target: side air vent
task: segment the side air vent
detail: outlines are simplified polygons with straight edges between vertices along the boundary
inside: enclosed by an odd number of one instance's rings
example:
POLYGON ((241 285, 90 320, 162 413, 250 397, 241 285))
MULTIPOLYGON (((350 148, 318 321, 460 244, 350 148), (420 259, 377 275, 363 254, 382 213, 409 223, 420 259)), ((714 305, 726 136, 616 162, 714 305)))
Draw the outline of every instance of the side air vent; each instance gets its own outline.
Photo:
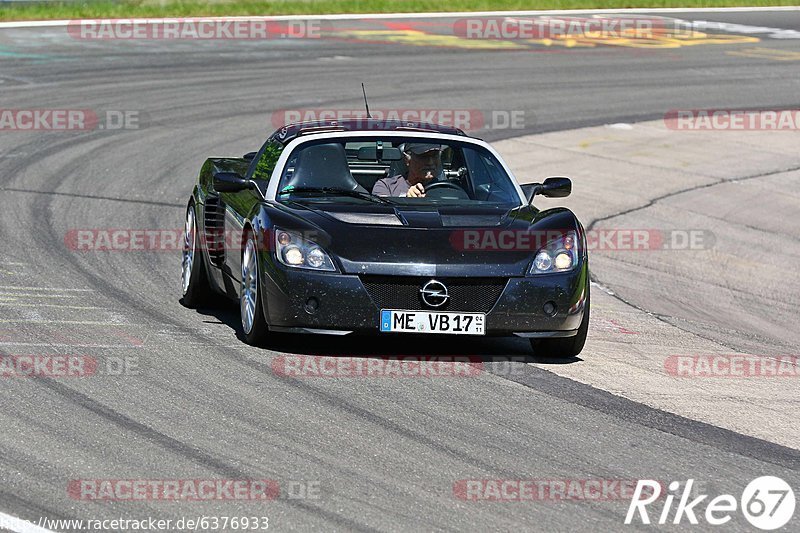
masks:
POLYGON ((223 264, 225 258, 224 239, 224 224, 225 208, 218 196, 207 196, 205 204, 204 217, 205 241, 211 263, 219 267, 223 264))

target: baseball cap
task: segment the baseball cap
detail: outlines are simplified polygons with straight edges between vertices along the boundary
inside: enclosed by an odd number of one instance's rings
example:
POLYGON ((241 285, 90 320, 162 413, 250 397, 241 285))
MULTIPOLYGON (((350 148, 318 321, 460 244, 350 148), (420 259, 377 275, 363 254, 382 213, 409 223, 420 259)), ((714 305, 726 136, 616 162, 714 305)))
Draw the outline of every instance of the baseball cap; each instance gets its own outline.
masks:
POLYGON ((443 148, 440 144, 424 143, 407 143, 404 147, 404 152, 420 155, 434 150, 442 152, 443 148))

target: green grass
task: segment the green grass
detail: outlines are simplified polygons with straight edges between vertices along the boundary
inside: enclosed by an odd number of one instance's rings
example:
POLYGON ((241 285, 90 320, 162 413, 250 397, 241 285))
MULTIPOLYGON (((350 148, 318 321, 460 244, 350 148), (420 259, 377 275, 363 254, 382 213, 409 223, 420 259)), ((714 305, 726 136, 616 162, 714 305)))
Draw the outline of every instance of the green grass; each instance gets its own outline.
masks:
POLYGON ((0 21, 50 19, 157 17, 245 15, 286 15, 291 14, 310 15, 336 13, 425 12, 558 9, 649 7, 706 7, 795 5, 799 0, 606 0, 452 0, 445 2, 438 0, 274 0, 134 0, 60 1, 25 4, 0 1, 0 21))

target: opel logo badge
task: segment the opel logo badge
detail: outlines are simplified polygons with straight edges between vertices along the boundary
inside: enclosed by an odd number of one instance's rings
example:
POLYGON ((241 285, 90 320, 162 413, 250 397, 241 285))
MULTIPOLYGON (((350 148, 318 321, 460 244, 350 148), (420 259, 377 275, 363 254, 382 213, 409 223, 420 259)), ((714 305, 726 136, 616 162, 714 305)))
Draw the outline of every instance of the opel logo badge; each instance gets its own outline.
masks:
POLYGON ((429 280, 420 290, 421 298, 425 304, 431 307, 440 307, 449 301, 449 296, 447 288, 444 284, 436 280, 429 280))

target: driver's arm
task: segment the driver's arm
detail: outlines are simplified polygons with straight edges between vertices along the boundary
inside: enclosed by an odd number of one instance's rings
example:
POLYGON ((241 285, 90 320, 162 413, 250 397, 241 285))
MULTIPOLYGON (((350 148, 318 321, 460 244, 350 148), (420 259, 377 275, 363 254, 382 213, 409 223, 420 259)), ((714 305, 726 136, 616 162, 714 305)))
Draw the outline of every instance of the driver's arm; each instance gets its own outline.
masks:
POLYGON ((382 179, 377 181, 374 185, 372 190, 372 194, 376 196, 380 196, 384 197, 391 196, 391 192, 386 182, 382 179))

